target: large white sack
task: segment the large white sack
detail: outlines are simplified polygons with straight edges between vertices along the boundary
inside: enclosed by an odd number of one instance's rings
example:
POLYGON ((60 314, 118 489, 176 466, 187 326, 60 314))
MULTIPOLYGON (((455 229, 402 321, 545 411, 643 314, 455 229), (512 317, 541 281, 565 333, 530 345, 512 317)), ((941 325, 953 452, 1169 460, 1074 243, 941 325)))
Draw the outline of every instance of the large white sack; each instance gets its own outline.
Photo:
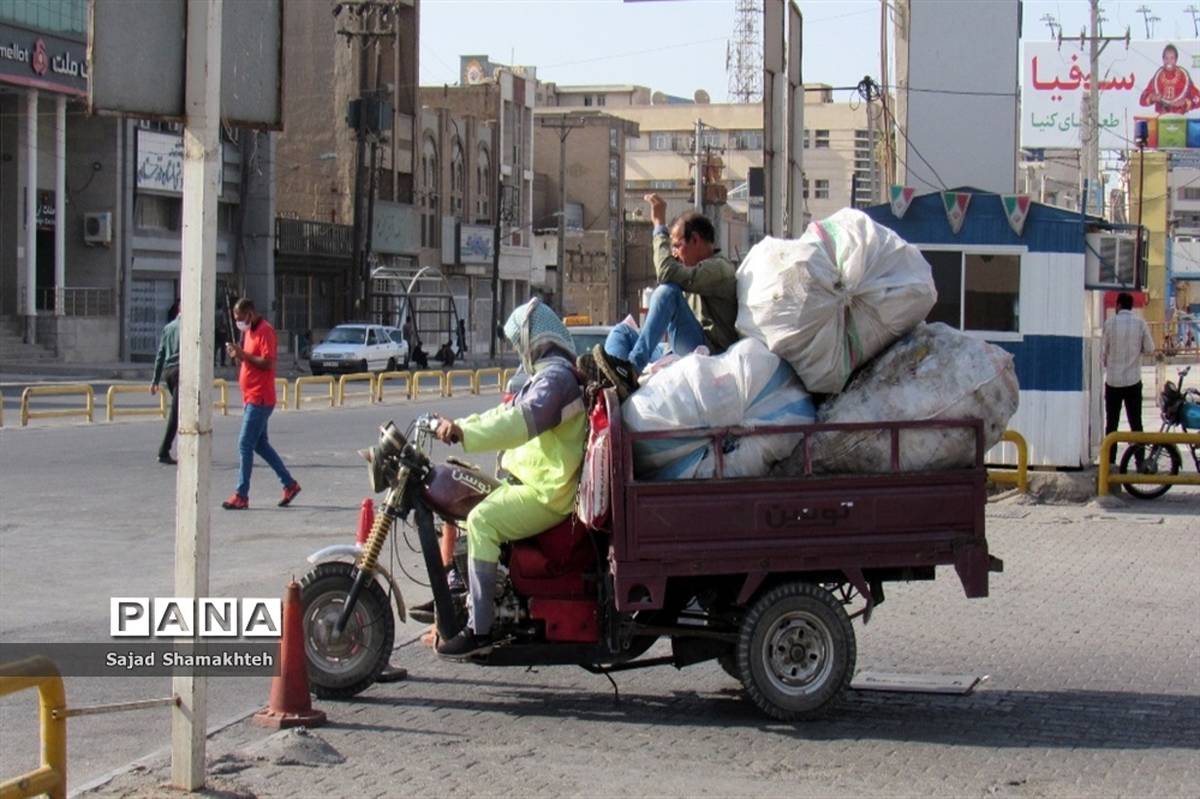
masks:
MULTIPOLYGON (((999 441, 1018 405, 1020 392, 1011 355, 999 347, 939 323, 922 324, 865 367, 842 392, 822 405, 818 414, 820 423, 837 423, 982 418, 985 451, 999 441)), ((858 433, 813 433, 810 448, 814 471, 828 473, 876 473, 892 471, 890 433, 869 431, 858 433)), ((976 452, 973 431, 962 429, 900 431, 899 453, 901 471, 941 470, 973 466, 976 452)), ((774 469, 776 473, 795 475, 803 473, 803 447, 774 469)))
POLYGON ((930 267, 918 249, 858 210, 845 209, 820 222, 813 222, 798 240, 765 238, 752 248, 737 270, 738 303, 737 327, 744 335, 763 341, 771 351, 788 361, 811 393, 840 393, 852 372, 926 317, 938 298, 930 267))
MULTIPOLYGON (((718 356, 688 355, 651 376, 621 407, 626 426, 633 431, 676 430, 693 428, 748 427, 812 423, 816 410, 791 367, 754 340, 744 339, 718 356)), ((712 477, 715 473, 715 455, 711 439, 698 436, 639 441, 634 443, 634 471, 639 479, 687 479, 712 477)), ((723 474, 732 478, 767 475, 772 465, 790 454, 800 439, 800 434, 737 437, 726 440, 723 452, 723 474)))

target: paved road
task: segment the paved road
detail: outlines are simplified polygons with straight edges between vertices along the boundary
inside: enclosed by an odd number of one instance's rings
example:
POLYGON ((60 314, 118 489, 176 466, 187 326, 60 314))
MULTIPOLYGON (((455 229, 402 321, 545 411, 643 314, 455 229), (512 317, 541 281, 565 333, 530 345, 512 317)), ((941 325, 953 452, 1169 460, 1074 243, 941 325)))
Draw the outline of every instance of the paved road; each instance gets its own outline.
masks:
MULTIPOLYGON (((1200 794, 1197 752, 1200 747, 1200 626, 1194 608, 1200 490, 1178 487, 1153 504, 1119 500, 1072 507, 1004 503, 989 507, 989 539, 1007 566, 987 600, 966 600, 948 571, 936 583, 893 587, 869 626, 858 628, 860 669, 990 676, 969 698, 854 692, 829 720, 795 727, 767 722, 742 700, 736 685, 712 664, 618 675, 622 703, 614 705, 607 680, 568 668, 494 670, 441 664, 417 644, 400 649, 395 659, 413 672, 408 683, 375 686, 353 702, 325 704, 333 724, 316 732, 347 759, 343 764, 315 769, 282 766, 258 758, 266 733, 240 721, 210 739, 210 755, 220 759, 215 787, 260 796, 505 794, 828 795, 832 793, 1031 796, 1200 794)), ((108 596, 171 593, 174 470, 153 462, 160 421, 136 420, 93 426, 64 423, 0 431, 0 640, 102 640, 107 636, 108 596)), ((373 441, 377 425, 390 416, 406 423, 415 405, 279 413, 272 423, 273 439, 306 488, 293 509, 275 509, 278 484, 259 466, 248 514, 229 514, 216 507, 233 482, 237 416, 214 420, 212 595, 270 595, 305 567, 303 556, 322 544, 352 536, 366 478, 353 450, 373 441)), ((71 783, 76 786, 160 747, 169 736, 165 712, 147 711, 71 721, 71 783)), ((36 763, 32 699, 0 698, 0 776, 36 763)), ((264 702, 266 679, 227 679, 210 683, 210 723, 235 720, 264 702)), ((167 680, 71 680, 66 688, 72 705, 168 694, 167 680)), ((101 788, 104 796, 156 796, 165 774, 162 758, 101 788)), ((465 397, 437 403, 456 416, 495 399, 465 397)), ((427 598, 423 588, 403 582, 410 603, 427 598)), ((420 632, 411 624, 396 631, 400 643, 420 632)), ((406 563, 416 574, 417 556, 408 552, 406 563)))
MULTIPOLYGON (((156 451, 163 425, 159 419, 134 418, 101 425, 48 420, 26 428, 0 428, 0 641, 102 641, 108 638, 109 596, 171 596, 173 583, 175 468, 156 463, 156 451)), ((307 570, 305 555, 327 544, 354 539, 360 503, 368 493, 365 469, 354 450, 374 443, 380 423, 390 418, 406 425, 416 413, 435 409, 457 416, 496 403, 496 396, 483 396, 369 407, 276 412, 271 421, 271 438, 304 489, 292 508, 275 508, 281 486, 260 460, 253 475, 250 512, 230 513, 218 506, 234 487, 239 416, 214 417, 210 596, 279 596, 288 579, 307 570)), ((73 785, 152 751, 169 733, 165 713, 143 711, 72 720, 70 749, 73 785)), ((36 765, 37 745, 31 694, 0 699, 0 777, 36 765)), ((78 705, 170 695, 169 679, 67 679, 68 701, 78 705)), ((269 688, 264 678, 225 678, 211 689, 211 721, 234 719, 264 702, 269 688)))

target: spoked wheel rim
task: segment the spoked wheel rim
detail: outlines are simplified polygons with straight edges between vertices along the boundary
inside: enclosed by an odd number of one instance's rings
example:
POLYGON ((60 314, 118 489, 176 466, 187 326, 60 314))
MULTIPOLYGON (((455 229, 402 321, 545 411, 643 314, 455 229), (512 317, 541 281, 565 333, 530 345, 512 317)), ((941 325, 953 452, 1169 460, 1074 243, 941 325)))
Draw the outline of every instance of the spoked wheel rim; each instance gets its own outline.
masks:
POLYGON ((342 611, 347 593, 340 591, 328 591, 317 596, 307 607, 304 620, 306 654, 310 662, 320 664, 322 669, 332 674, 343 674, 353 671, 360 666, 364 658, 374 658, 375 631, 373 623, 362 603, 354 609, 343 633, 339 636, 334 633, 336 623, 342 611))
POLYGON ((816 615, 803 611, 793 611, 783 615, 773 623, 764 636, 762 654, 765 675, 776 690, 792 696, 806 695, 823 686, 833 667, 833 637, 827 626, 816 615))

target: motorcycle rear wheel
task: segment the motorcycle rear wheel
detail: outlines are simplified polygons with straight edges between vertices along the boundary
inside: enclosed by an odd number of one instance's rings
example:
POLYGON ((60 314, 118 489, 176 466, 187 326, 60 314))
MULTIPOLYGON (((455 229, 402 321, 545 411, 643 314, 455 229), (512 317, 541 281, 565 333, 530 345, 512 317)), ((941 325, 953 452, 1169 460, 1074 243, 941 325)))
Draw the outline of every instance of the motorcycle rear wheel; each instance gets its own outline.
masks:
POLYGON ((310 690, 321 699, 349 698, 372 685, 387 665, 391 654, 394 632, 394 621, 386 594, 376 580, 371 580, 360 594, 346 628, 341 636, 335 636, 333 630, 354 580, 354 565, 343 561, 318 564, 301 581, 305 649, 310 690))
MULTIPOLYGON (((1174 476, 1180 472, 1182 465, 1182 460, 1177 446, 1155 444, 1148 447, 1144 445, 1134 445, 1126 448, 1120 463, 1120 472, 1123 474, 1131 472, 1148 475, 1169 473, 1174 476), (1138 449, 1143 449, 1145 453, 1139 468, 1136 461, 1136 454, 1138 449)), ((1123 486, 1133 497, 1145 500, 1156 499, 1171 489, 1171 484, 1162 484, 1144 483, 1140 484, 1128 483, 1123 486)))

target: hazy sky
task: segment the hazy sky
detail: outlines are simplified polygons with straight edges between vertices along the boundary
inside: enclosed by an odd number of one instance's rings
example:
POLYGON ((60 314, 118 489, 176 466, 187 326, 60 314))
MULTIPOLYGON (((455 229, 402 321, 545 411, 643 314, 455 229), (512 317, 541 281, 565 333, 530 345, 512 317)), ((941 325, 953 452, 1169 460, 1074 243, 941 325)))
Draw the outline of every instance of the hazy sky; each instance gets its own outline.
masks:
MULTIPOLYGON (((484 54, 498 62, 537 66, 540 79, 565 84, 632 83, 690 98, 696 89, 706 89, 714 102, 727 101, 726 49, 733 33, 735 0, 664 0, 641 2, 614 0, 422 0, 421 84, 457 83, 459 54, 484 54)), ((842 86, 855 84, 866 74, 879 79, 879 0, 803 0, 799 3, 804 19, 802 79, 842 86)), ((1114 2, 1102 2, 1105 34, 1122 34, 1128 25, 1134 39, 1146 39, 1144 18, 1135 9, 1146 5, 1160 20, 1154 24, 1153 38, 1194 38, 1193 19, 1184 9, 1200 0, 1146 0, 1114 2)), ((1088 0, 1025 0, 1023 12, 1024 37, 1037 40, 1050 39, 1043 15, 1053 14, 1067 35, 1076 35, 1088 19, 1088 0)), ((944 0, 957 3, 990 0, 944 0)), ((849 99, 849 93, 839 93, 836 99, 849 99)))
MULTIPOLYGON (((626 3, 620 0, 422 0, 420 67, 422 85, 458 82, 458 55, 487 54, 493 61, 536 66, 539 79, 565 84, 632 83, 690 98, 696 89, 706 89, 715 103, 727 100, 726 48, 734 29, 734 0, 666 0, 626 3)), ((805 81, 855 83, 865 74, 879 75, 879 0, 809 0, 799 3, 805 19, 803 71, 805 81)))

